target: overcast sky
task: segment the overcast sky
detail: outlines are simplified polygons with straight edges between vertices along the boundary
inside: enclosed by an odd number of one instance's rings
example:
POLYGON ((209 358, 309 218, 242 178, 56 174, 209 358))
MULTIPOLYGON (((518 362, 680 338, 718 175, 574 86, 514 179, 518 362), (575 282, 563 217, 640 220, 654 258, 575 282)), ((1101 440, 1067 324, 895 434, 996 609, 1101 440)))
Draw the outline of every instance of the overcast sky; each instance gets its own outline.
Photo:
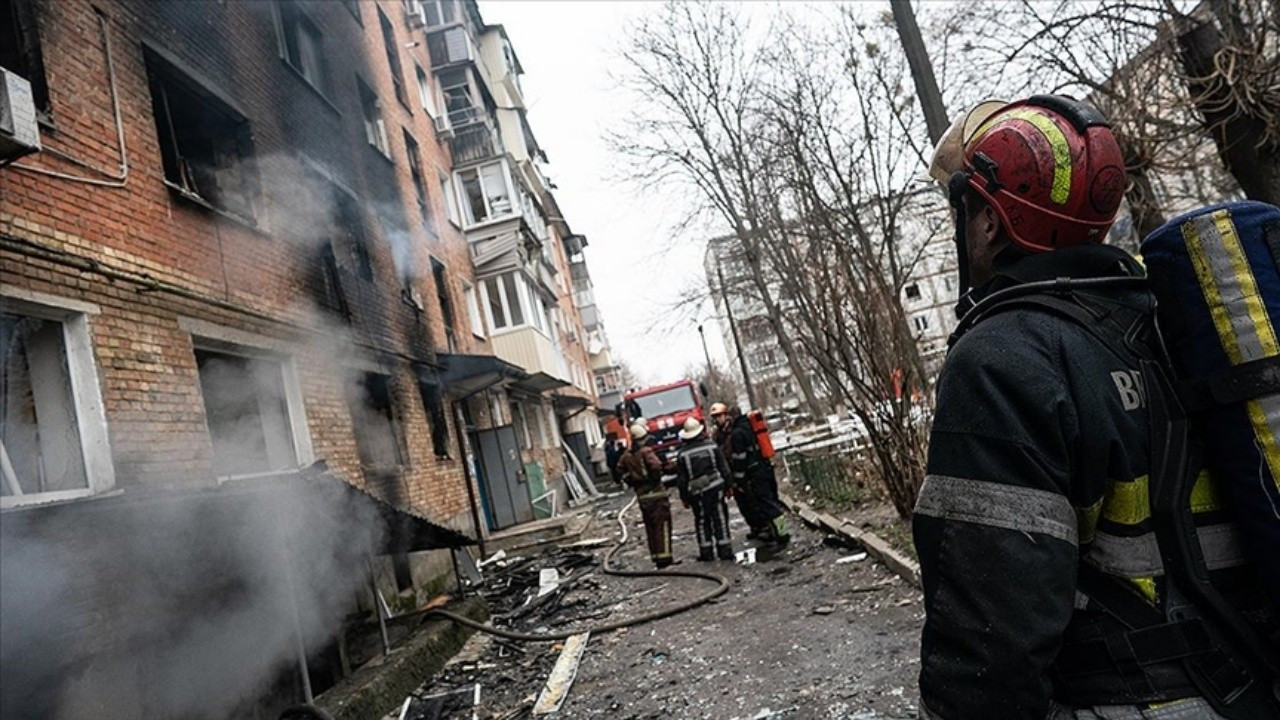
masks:
MULTIPOLYGON (((656 193, 642 193, 618 180, 619 162, 610 152, 603 136, 628 112, 626 102, 611 80, 622 68, 616 53, 629 18, 659 9, 657 2, 544 2, 485 0, 479 4, 486 23, 503 23, 526 73, 522 80, 531 126, 550 159, 549 175, 558 188, 556 197, 574 232, 586 235, 590 244, 585 253, 615 357, 623 359, 646 381, 657 383, 681 377, 687 366, 705 364, 695 322, 667 320, 662 316, 674 297, 684 288, 700 281, 705 238, 694 235, 671 237, 668 232, 686 209, 656 193)), ((725 358, 720 331, 708 307, 704 314, 711 353, 718 362, 725 358)))

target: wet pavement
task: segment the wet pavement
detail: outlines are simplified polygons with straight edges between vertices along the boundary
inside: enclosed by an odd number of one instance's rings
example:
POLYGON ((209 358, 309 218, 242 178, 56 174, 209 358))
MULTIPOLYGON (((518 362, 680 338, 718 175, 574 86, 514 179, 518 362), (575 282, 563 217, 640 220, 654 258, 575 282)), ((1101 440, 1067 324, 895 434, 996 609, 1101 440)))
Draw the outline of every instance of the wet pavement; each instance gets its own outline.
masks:
MULTIPOLYGON (((820 718, 863 720, 916 717, 919 632, 923 617, 920 593, 869 557, 855 560, 858 550, 840 547, 793 519, 791 545, 771 556, 762 549, 753 565, 696 562, 691 513, 674 503, 675 555, 684 561, 679 567, 721 573, 732 582, 732 590, 717 600, 671 618, 590 638, 568 697, 554 718, 717 718, 746 720, 820 718)), ((495 614, 515 613, 507 627, 524 632, 583 627, 665 607, 708 591, 711 583, 681 578, 623 578, 604 575, 597 566, 607 546, 512 563, 499 583, 508 589, 490 598, 495 614), (551 600, 529 611, 524 598, 536 593, 539 567, 562 565, 561 576, 575 578, 551 600), (595 555, 595 563, 583 561, 582 553, 595 555)), ((526 718, 559 653, 559 645, 516 643, 479 635, 423 691, 429 694, 480 683, 478 718, 526 718)), ((649 568, 638 511, 628 512, 630 539, 613 563, 619 569, 649 568)), ((625 496, 600 504, 586 537, 616 537, 617 515, 625 496)), ((745 549, 745 527, 734 511, 735 549, 745 549)), ((505 571, 497 567, 489 573, 496 581, 505 571)), ((469 711, 438 717, 472 717, 469 711)))

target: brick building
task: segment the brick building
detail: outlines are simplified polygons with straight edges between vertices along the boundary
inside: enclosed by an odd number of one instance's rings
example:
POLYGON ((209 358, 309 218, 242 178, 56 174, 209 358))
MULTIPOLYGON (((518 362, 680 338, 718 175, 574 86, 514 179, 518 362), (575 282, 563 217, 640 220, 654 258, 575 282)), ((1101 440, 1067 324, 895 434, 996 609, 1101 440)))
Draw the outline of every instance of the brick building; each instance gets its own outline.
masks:
MULTIPOLYGON (((232 492, 322 472, 449 536, 476 539, 552 510, 545 491, 560 489, 571 456, 599 439, 585 333, 573 299, 568 258, 584 245, 555 206, 519 96, 519 64, 501 26, 485 26, 473 1, 216 2, 124 0, 0 0, 0 67, 30 83, 39 116, 42 151, 0 166, 0 448, 4 448, 0 517, 11 529, 32 524, 48 508, 165 493, 232 492), (500 148, 478 149, 464 130, 484 122, 500 148), (512 241, 511 257, 494 256, 492 244, 512 241), (495 158, 506 193, 493 193, 495 158)), ((440 551, 382 556, 373 571, 386 592, 429 593, 448 580, 449 554, 440 551)), ((122 630, 117 641, 87 642, 67 652, 93 668, 93 652, 123 652, 132 640, 122 630)), ((167 709, 126 705, 107 709, 117 716, 160 717, 167 709)), ((94 622, 110 624, 120 613, 98 606, 94 622)))

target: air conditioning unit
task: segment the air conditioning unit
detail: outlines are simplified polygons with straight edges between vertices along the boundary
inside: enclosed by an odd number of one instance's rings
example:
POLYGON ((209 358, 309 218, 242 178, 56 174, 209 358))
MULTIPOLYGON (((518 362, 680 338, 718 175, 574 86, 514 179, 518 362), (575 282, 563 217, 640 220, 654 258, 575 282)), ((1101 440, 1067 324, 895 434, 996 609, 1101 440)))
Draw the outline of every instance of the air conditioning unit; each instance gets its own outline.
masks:
POLYGON ((0 66, 0 161, 10 161, 41 150, 39 131, 35 103, 30 84, 27 80, 5 69, 0 66))
POLYGON ((412 29, 422 29, 426 27, 426 23, 420 9, 417 11, 412 12, 407 15, 408 26, 412 29))
POLYGON ((454 137, 454 131, 449 121, 447 116, 442 115, 433 119, 437 136, 443 139, 449 139, 454 137))

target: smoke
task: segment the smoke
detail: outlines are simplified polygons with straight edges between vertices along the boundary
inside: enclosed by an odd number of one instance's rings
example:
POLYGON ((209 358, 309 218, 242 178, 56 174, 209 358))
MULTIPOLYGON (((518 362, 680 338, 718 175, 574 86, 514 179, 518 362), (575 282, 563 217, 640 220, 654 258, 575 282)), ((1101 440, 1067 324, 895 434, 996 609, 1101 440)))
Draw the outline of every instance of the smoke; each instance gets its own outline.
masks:
POLYGON ((0 613, 5 631, 0 638, 0 667, 5 689, 0 712, 5 717, 49 717, 64 720, 111 717, 222 718, 242 716, 280 671, 296 665, 298 640, 313 650, 329 641, 365 584, 365 560, 383 547, 382 520, 374 503, 334 481, 297 479, 247 482, 214 490, 152 493, 104 500, 96 507, 84 504, 5 515, 0 560, 0 613), (92 662, 70 662, 91 653, 92 662))

